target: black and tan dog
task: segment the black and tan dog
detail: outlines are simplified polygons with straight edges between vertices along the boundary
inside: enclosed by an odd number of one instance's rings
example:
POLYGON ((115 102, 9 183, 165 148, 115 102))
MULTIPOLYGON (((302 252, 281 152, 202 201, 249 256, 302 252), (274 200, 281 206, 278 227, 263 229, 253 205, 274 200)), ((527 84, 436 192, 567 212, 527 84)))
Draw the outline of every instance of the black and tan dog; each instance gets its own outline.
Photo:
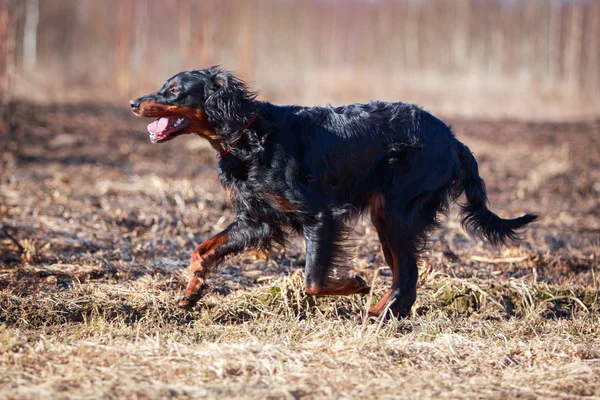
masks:
POLYGON ((367 210, 379 236, 385 258, 393 273, 392 288, 368 313, 373 316, 381 315, 387 307, 397 317, 407 317, 416 298, 417 259, 426 242, 427 233, 436 226, 437 214, 446 210, 449 203, 464 193, 467 201, 462 207, 463 224, 468 232, 484 238, 495 244, 503 244, 518 238, 515 231, 538 218, 531 213, 514 219, 502 219, 487 209, 485 183, 479 176, 477 163, 469 149, 456 139, 448 126, 417 106, 403 103, 377 102, 336 107, 279 106, 255 100, 256 95, 231 73, 217 68, 180 73, 168 80, 158 92, 132 100, 130 105, 136 115, 157 119, 148 126, 152 143, 165 142, 183 134, 195 133, 208 140, 220 155, 219 176, 222 184, 230 190, 238 216, 225 230, 200 245, 191 256, 191 278, 179 306, 192 308, 202 296, 206 275, 226 257, 250 250, 263 249, 274 243, 283 243, 290 232, 302 233, 306 241, 305 289, 312 295, 344 295, 368 293, 370 289, 363 279, 345 273, 347 259, 343 241, 353 219, 367 210))

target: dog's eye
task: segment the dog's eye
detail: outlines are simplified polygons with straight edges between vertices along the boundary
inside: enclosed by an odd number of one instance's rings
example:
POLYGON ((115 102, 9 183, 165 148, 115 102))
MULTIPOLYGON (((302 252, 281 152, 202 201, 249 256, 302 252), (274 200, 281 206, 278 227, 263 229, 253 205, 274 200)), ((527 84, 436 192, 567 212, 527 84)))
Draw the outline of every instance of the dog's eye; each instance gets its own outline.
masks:
POLYGON ((172 87, 171 89, 170 87, 170 92, 173 94, 177 94, 179 93, 179 89, 176 87, 172 87))

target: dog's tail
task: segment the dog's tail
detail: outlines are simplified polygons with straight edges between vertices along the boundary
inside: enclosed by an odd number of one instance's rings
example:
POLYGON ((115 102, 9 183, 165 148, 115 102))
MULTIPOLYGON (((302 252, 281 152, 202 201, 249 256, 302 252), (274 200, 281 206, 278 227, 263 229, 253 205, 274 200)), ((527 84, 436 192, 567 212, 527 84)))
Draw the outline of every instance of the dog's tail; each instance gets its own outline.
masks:
POLYGON ((477 162, 468 147, 456 140, 457 152, 460 163, 461 172, 460 185, 460 191, 465 193, 467 201, 466 204, 461 205, 462 224, 464 228, 470 235, 480 237, 486 239, 494 245, 503 245, 519 240, 518 230, 539 217, 534 214, 526 214, 520 217, 512 219, 502 219, 487 208, 487 198, 485 184, 483 180, 479 175, 477 162))

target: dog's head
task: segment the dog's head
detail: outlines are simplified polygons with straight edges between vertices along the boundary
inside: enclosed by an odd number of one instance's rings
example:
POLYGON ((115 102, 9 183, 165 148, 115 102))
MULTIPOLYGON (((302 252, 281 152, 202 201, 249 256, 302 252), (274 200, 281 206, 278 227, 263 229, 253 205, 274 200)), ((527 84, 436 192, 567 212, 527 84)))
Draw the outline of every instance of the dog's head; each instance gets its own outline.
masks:
POLYGON ((236 123, 236 119, 244 119, 244 111, 247 107, 246 103, 254 99, 254 95, 248 91, 243 83, 230 73, 215 67, 207 69, 182 72, 167 80, 161 89, 154 93, 131 100, 130 105, 134 114, 143 117, 156 119, 148 125, 149 139, 154 143, 165 142, 183 134, 196 133, 212 141, 224 140, 218 131, 223 130, 227 131, 227 125, 236 123))

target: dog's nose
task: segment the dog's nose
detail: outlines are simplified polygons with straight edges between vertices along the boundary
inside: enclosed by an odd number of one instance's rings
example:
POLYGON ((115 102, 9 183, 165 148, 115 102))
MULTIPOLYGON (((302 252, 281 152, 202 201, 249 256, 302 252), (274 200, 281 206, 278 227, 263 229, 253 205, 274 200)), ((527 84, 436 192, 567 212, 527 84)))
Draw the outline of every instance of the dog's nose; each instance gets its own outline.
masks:
POLYGON ((140 107, 140 103, 136 100, 130 100, 129 104, 132 109, 136 109, 140 107))

